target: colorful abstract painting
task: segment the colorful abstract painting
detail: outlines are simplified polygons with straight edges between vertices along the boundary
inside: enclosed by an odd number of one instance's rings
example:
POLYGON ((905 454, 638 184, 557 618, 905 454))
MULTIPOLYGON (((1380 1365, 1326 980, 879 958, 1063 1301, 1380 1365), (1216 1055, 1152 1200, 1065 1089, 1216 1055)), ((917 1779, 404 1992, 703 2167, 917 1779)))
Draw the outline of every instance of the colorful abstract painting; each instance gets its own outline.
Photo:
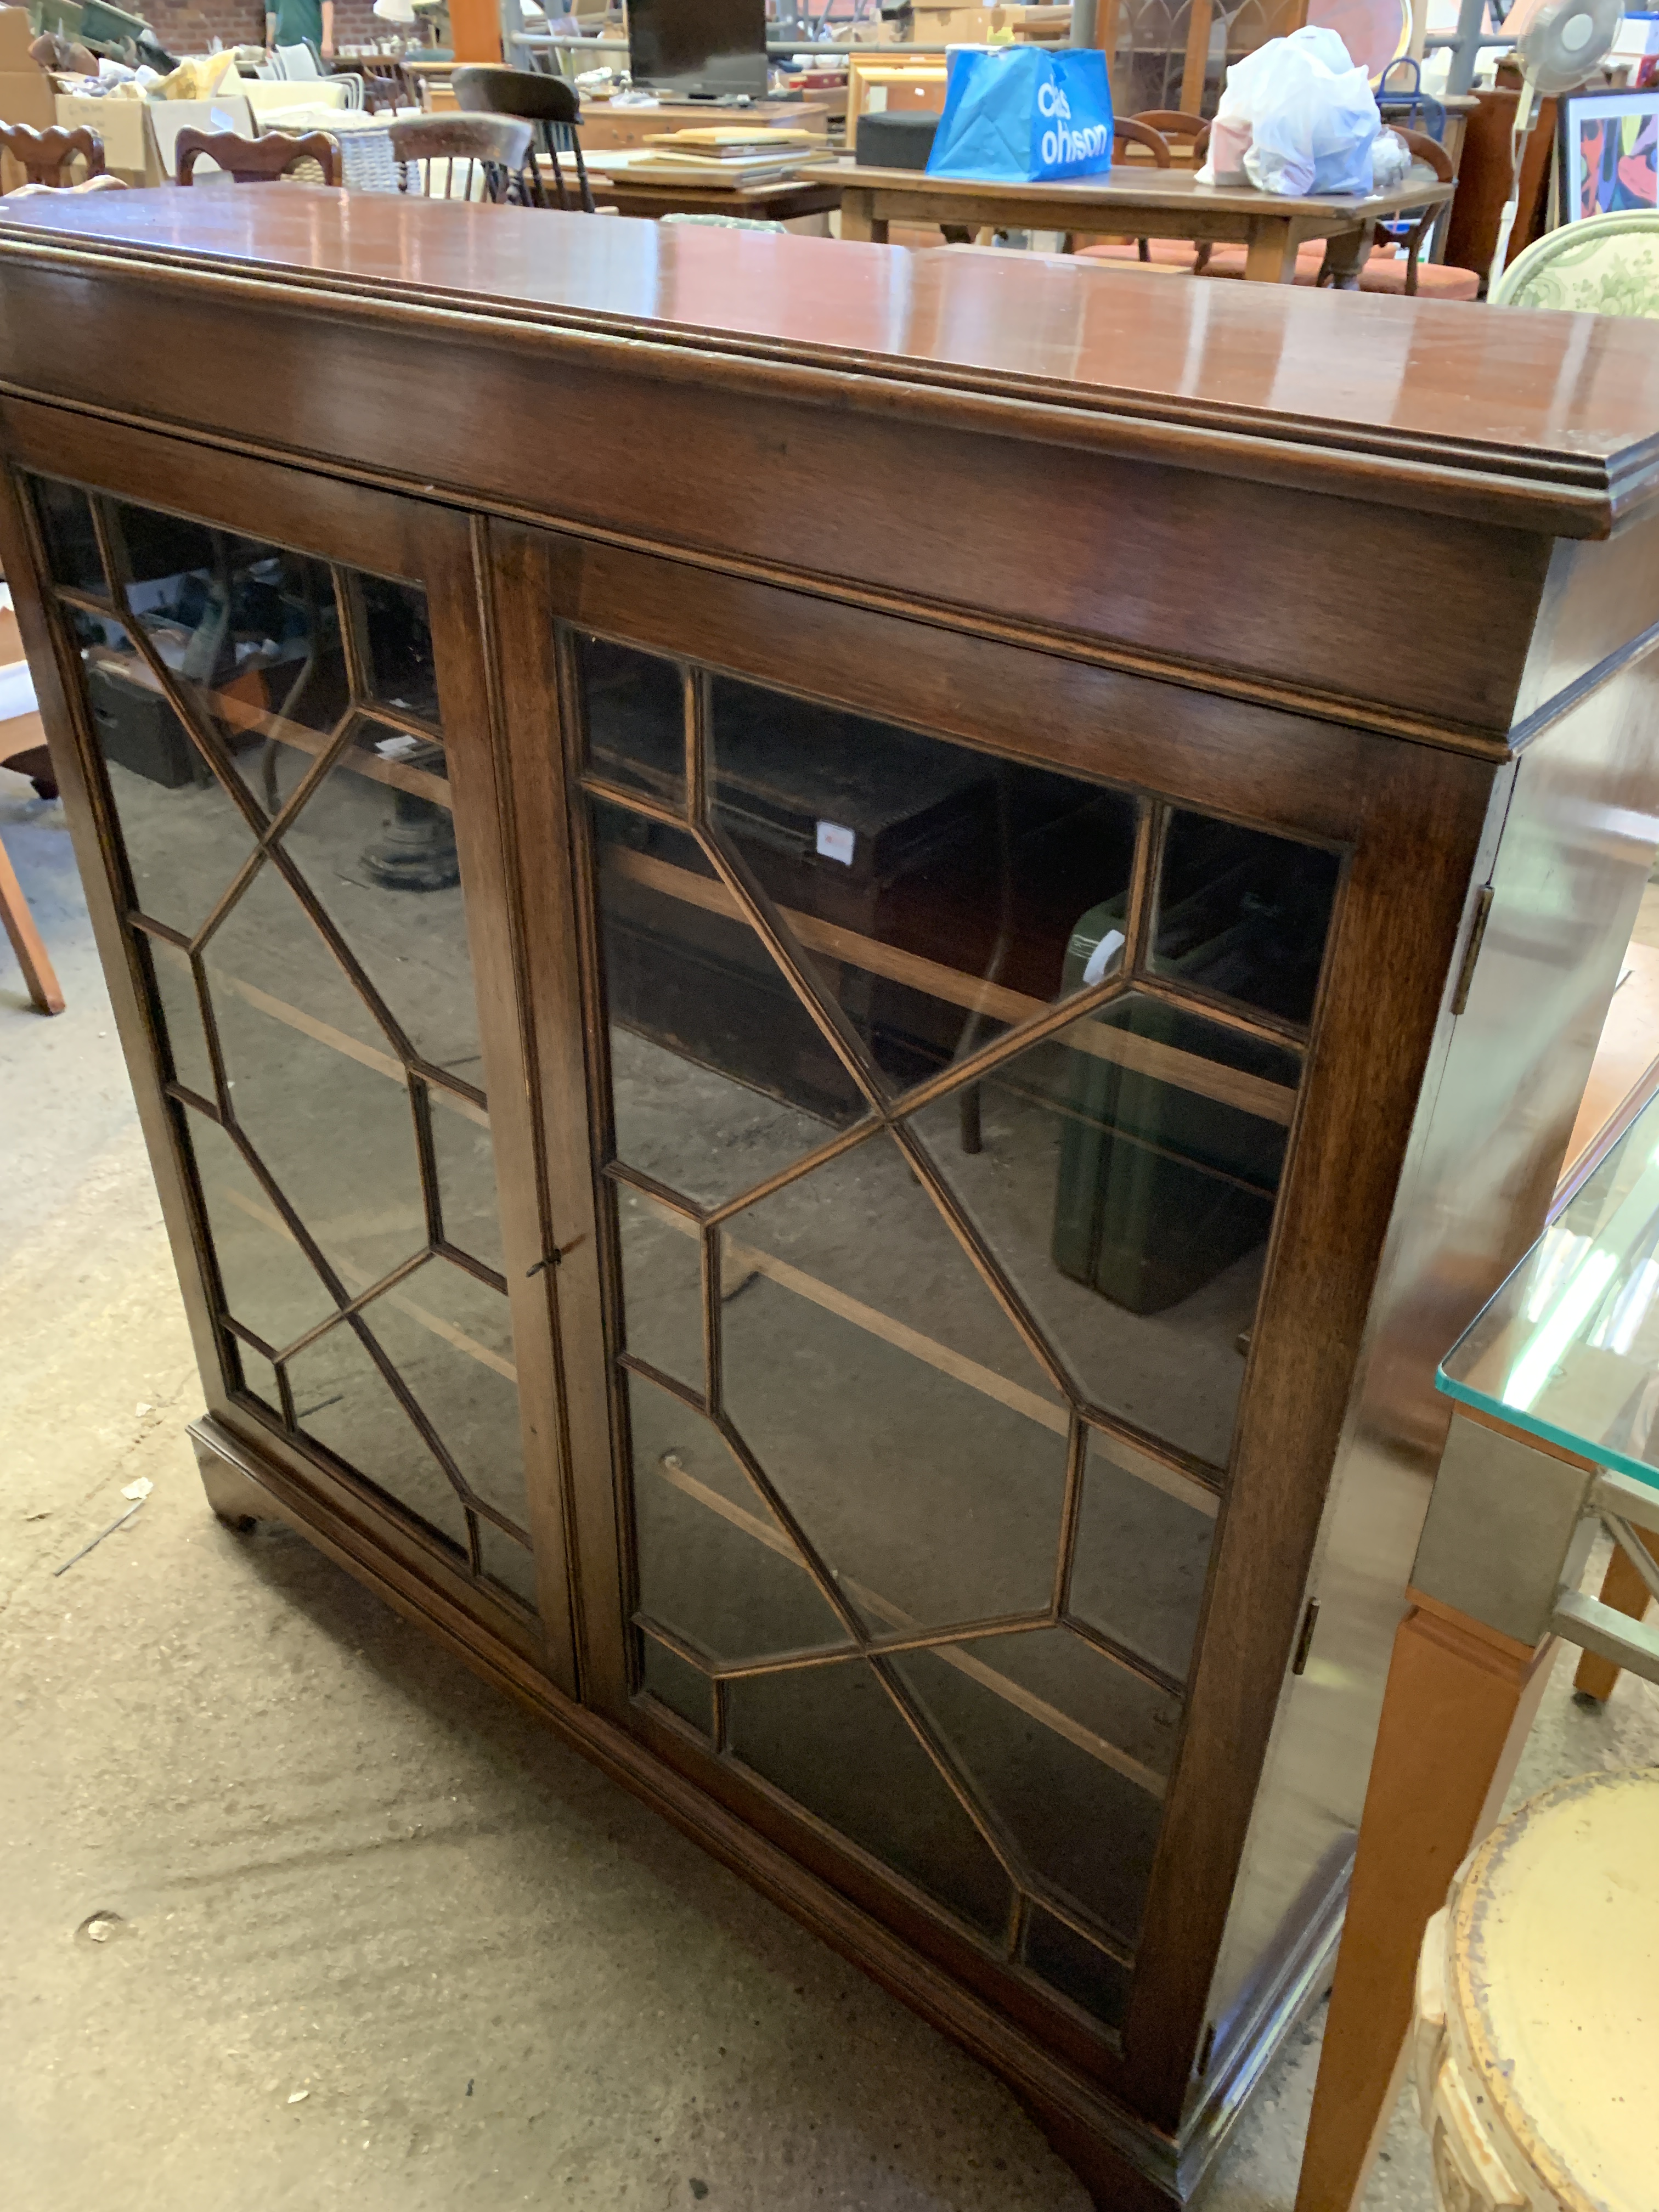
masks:
POLYGON ((1659 205, 1659 90, 1626 89, 1571 96, 1562 100, 1563 214, 1568 221, 1620 211, 1653 210, 1659 205))

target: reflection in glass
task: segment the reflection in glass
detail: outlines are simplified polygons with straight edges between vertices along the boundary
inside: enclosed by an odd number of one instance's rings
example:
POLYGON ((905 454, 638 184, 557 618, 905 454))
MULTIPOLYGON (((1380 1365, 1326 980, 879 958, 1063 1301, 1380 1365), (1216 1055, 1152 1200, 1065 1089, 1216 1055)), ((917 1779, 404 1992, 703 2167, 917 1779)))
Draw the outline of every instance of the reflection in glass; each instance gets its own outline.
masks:
POLYGON ((891 1139, 881 1133, 733 1218, 722 1231, 724 1402, 740 1434, 828 1561, 873 1633, 1047 1607, 1053 1589, 1063 1503, 1068 1423, 1065 1407, 891 1139))
MULTIPOLYGON (((503 1293, 428 1247, 434 1237, 501 1271, 499 1206, 481 1089, 482 1064, 427 603, 419 586, 344 570, 198 522, 113 500, 106 503, 114 577, 159 676, 122 622, 76 610, 68 615, 125 862, 141 914, 193 942, 208 1005, 198 1005, 186 954, 148 932, 142 937, 171 1081, 212 1099, 211 1033, 222 1046, 227 1125, 182 1109, 224 1312, 278 1355, 323 1328, 283 1364, 299 1428, 465 1551, 467 1521, 440 1453, 495 1511, 526 1524, 526 1483, 510 1326, 503 1293), (394 1389, 356 1325, 341 1322, 320 1266, 346 1300, 406 1268, 361 1323, 398 1379, 394 1389), (331 734, 342 750, 263 857, 254 836, 313 775, 331 734), (416 1075, 423 1120, 418 1128, 405 1058, 439 1072, 416 1075), (424 1443, 399 1389, 418 1403, 436 1441, 424 1443)), ((91 507, 74 488, 38 483, 33 492, 56 578, 88 592, 99 586, 91 507)), ((533 1604, 532 1562, 526 1547, 488 1526, 479 1534, 483 1573, 533 1604)), ((281 1418, 282 1385, 270 1359, 245 1344, 235 1353, 247 1389, 281 1418)))
POLYGON ((616 1157, 701 1204, 717 1204, 756 1185, 864 1115, 864 1100, 690 837, 607 805, 593 804, 604 971, 610 1024, 616 1157))
POLYGON ((250 1346, 233 1339, 243 1389, 257 1399, 277 1419, 281 1419, 281 1394, 276 1370, 270 1362, 250 1346))
POLYGON ((1441 1389, 1510 1427, 1521 1429, 1650 1486, 1659 1486, 1659 1111, 1650 1103, 1577 1191, 1445 1358, 1437 1379, 1441 1389))
POLYGON ((203 1115, 190 1110, 183 1115, 228 1314, 278 1352, 336 1310, 335 1304, 289 1233, 279 1213, 222 1128, 203 1115))
POLYGON ((477 1007, 443 746, 365 720, 358 723, 345 753, 307 801, 282 841, 419 1059, 481 1090, 483 1084, 477 1007))
POLYGON ((76 618, 92 735, 106 767, 108 782, 138 910, 188 936, 195 934, 252 849, 252 836, 238 806, 215 777, 118 623, 78 614, 76 618))
POLYGON ((808 965, 894 1085, 917 1081, 1061 995, 1108 975, 1122 951, 1122 918, 1134 852, 1135 814, 1132 799, 1096 786, 725 678, 713 681, 713 815, 784 915, 808 965), (1102 916, 1089 957, 1070 963, 1067 952, 1080 928, 1102 916))
POLYGON ((355 600, 354 612, 360 623, 368 696, 372 701, 431 723, 440 720, 435 660, 425 593, 418 585, 353 571, 344 572, 347 590, 355 600))
POLYGON ((849 1662, 734 1681, 728 1687, 729 1741, 735 1757, 987 1936, 1000 1939, 1008 1925, 1012 1895, 1006 1875, 874 1673, 865 1662, 849 1662))
POLYGON ((481 1564, 483 1574, 533 1610, 538 1609, 534 1561, 530 1549, 480 1516, 478 1526, 481 1564))
POLYGON ((169 941, 149 936, 139 936, 162 1020, 169 1077, 211 1103, 216 1097, 212 1069, 189 956, 169 941))
POLYGON ((492 1142, 486 1112, 471 1102, 435 1086, 426 1086, 429 1106, 429 1124, 445 1240, 502 1274, 505 1267, 492 1142))
POLYGON ((1131 1976, 1121 1965, 1036 1903, 1029 1908, 1023 1947, 1024 1960, 1030 1968, 1075 2003, 1110 2027, 1121 2027, 1127 2011, 1131 1976))
POLYGON ((642 1638, 642 1689, 707 1736, 712 1735, 713 1716, 712 1686, 708 1679, 652 1637, 642 1638))
POLYGON ((125 574, 127 601, 156 654, 203 721, 212 729, 252 798, 267 813, 276 811, 349 701, 349 680, 331 580, 325 564, 235 535, 118 501, 107 502, 113 544, 125 574))
MULTIPOLYGON (((1122 2019, 1129 1976, 1103 1947, 1131 1948, 1139 1929, 1214 1531, 1212 1490, 1086 1422, 1065 1625, 985 1634, 991 1624, 1049 1614, 1060 1569, 1074 1401, 1218 1470, 1225 1467, 1302 1064, 1300 1051, 1135 988, 890 1130, 875 1127, 864 1098, 912 1087, 1076 993, 1122 984, 1137 833, 1151 800, 701 672, 709 708, 706 841, 590 799, 617 1161, 684 1197, 683 1213, 614 1184, 622 1262, 621 1333, 628 1352, 694 1394, 708 1388, 714 1419, 635 1376, 627 1378, 643 1682, 671 1708, 711 1725, 708 1685, 649 1635, 658 1626, 723 1674, 728 1753, 994 1941, 1007 1936, 1012 1856, 1036 1895, 1018 1959, 1103 2021, 1122 2019), (777 1661, 845 1649, 842 1613, 874 1640, 971 1626, 969 1642, 796 1665, 777 1661), (720 1276, 706 1349, 695 1212, 732 1208, 715 1228, 720 1276), (841 1134, 858 1140, 766 1196, 745 1199, 841 1134), (771 927, 808 988, 805 1002, 765 948, 771 927)), ((1310 1018, 1334 899, 1337 861, 1310 847, 1177 813, 1164 838, 1152 923, 1159 970, 1291 1024, 1310 1018)), ((678 810, 686 804, 684 677, 671 663, 586 637, 574 640, 592 775, 678 810)))
POLYGON ((46 552, 49 572, 54 582, 101 598, 107 598, 107 588, 97 547, 87 494, 78 488, 48 477, 32 478, 34 504, 46 552))
POLYGON ((528 1519, 516 1373, 507 1299, 443 1257, 428 1260, 362 1309, 363 1320, 422 1410, 471 1491, 523 1529, 528 1519))
POLYGON ((974 1151, 964 1149, 959 1101, 951 1097, 919 1112, 913 1126, 1089 1401, 1218 1467, 1226 1463, 1244 1365, 1240 1335, 1251 1326, 1300 1066, 1294 1054, 1165 1004, 1130 995, 1003 1063, 978 1088, 974 1151))
POLYGON ((1339 870, 1334 854, 1192 812, 1176 811, 1170 817, 1160 877, 1152 964, 1156 971, 1194 983, 1290 1021, 1304 1024, 1310 1019, 1339 870))
POLYGON ((625 1339, 629 1352, 702 1395, 704 1389, 701 1249, 696 1224, 625 1185, 617 1185, 615 1194, 622 1259, 625 1339))
POLYGON ((1034 1638, 1000 1638, 963 1647, 897 1655, 890 1662, 972 1783, 977 1797, 1003 1824, 1036 1881, 1119 1940, 1132 1943, 1137 1934, 1159 1824, 1161 1800, 1146 1787, 1136 1762, 1136 1779, 1122 1771, 1122 1750, 1103 1731, 1130 1677, 1065 1631, 1048 1631, 1034 1638), (1048 1641, 1051 1687, 1067 1698, 1066 1705, 1008 1693, 1023 1656, 1002 1646, 1048 1641))
POLYGON ((296 1419, 301 1432, 359 1474, 467 1555, 467 1533, 464 1511, 455 1491, 357 1334, 349 1323, 340 1323, 286 1364, 296 1419))
POLYGON ((685 726, 683 679, 675 663, 580 632, 574 641, 586 721, 587 760, 590 772, 607 781, 639 789, 659 803, 680 807, 684 796, 685 726))
POLYGON ((641 1376, 629 1376, 627 1385, 632 1441, 639 1605, 642 1613, 719 1660, 736 1662, 846 1644, 846 1634, 775 1516, 736 1465, 718 1434, 705 1419, 641 1376))
POLYGON ((266 1165, 352 1295, 362 1291, 428 1242, 412 1112, 400 1067, 333 957, 289 890, 267 861, 206 946, 205 964, 233 1112, 266 1165))
POLYGON ((1206 1582, 1217 1510, 1215 1498, 1099 1431, 1089 1433, 1068 1607, 1073 1614, 1179 1680, 1187 1674, 1206 1582))

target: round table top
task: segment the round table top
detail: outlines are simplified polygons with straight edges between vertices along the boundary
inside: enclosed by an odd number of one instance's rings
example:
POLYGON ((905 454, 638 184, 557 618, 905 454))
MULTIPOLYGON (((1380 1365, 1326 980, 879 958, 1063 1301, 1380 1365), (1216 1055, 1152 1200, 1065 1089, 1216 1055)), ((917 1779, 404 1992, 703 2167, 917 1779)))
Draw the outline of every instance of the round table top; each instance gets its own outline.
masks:
POLYGON ((1447 2005, 1492 2108, 1546 2190, 1576 2212, 1652 2212, 1659 2203, 1659 1767, 1598 1773, 1559 1783, 1529 1801, 1496 1829, 1473 1858, 1450 1907, 1447 2005))

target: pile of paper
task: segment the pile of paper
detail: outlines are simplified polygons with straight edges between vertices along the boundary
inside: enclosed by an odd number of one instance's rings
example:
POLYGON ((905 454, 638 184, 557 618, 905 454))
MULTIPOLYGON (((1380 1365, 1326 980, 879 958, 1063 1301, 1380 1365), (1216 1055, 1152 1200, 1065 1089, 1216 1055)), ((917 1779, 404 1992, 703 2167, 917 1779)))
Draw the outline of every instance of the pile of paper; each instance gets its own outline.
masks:
POLYGON ((805 131, 744 126, 690 127, 653 137, 642 149, 604 149, 595 156, 611 173, 735 189, 744 185, 783 180, 794 175, 807 163, 825 157, 830 150, 824 139, 805 131))

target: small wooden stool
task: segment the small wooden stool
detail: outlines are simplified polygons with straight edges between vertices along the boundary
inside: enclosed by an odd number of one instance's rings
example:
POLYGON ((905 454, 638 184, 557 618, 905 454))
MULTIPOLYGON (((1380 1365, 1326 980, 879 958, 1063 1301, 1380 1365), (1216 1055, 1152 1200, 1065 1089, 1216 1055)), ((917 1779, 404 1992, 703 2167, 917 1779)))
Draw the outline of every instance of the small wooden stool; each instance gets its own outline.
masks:
POLYGON ((1413 2054, 1419 2112, 1431 2141, 1437 2196, 1445 2212, 1650 2212, 1659 2162, 1659 1768, 1599 1773, 1559 1783, 1530 1800, 1494 1830, 1454 1879, 1449 1903, 1428 1924, 1419 1960, 1413 2054))

